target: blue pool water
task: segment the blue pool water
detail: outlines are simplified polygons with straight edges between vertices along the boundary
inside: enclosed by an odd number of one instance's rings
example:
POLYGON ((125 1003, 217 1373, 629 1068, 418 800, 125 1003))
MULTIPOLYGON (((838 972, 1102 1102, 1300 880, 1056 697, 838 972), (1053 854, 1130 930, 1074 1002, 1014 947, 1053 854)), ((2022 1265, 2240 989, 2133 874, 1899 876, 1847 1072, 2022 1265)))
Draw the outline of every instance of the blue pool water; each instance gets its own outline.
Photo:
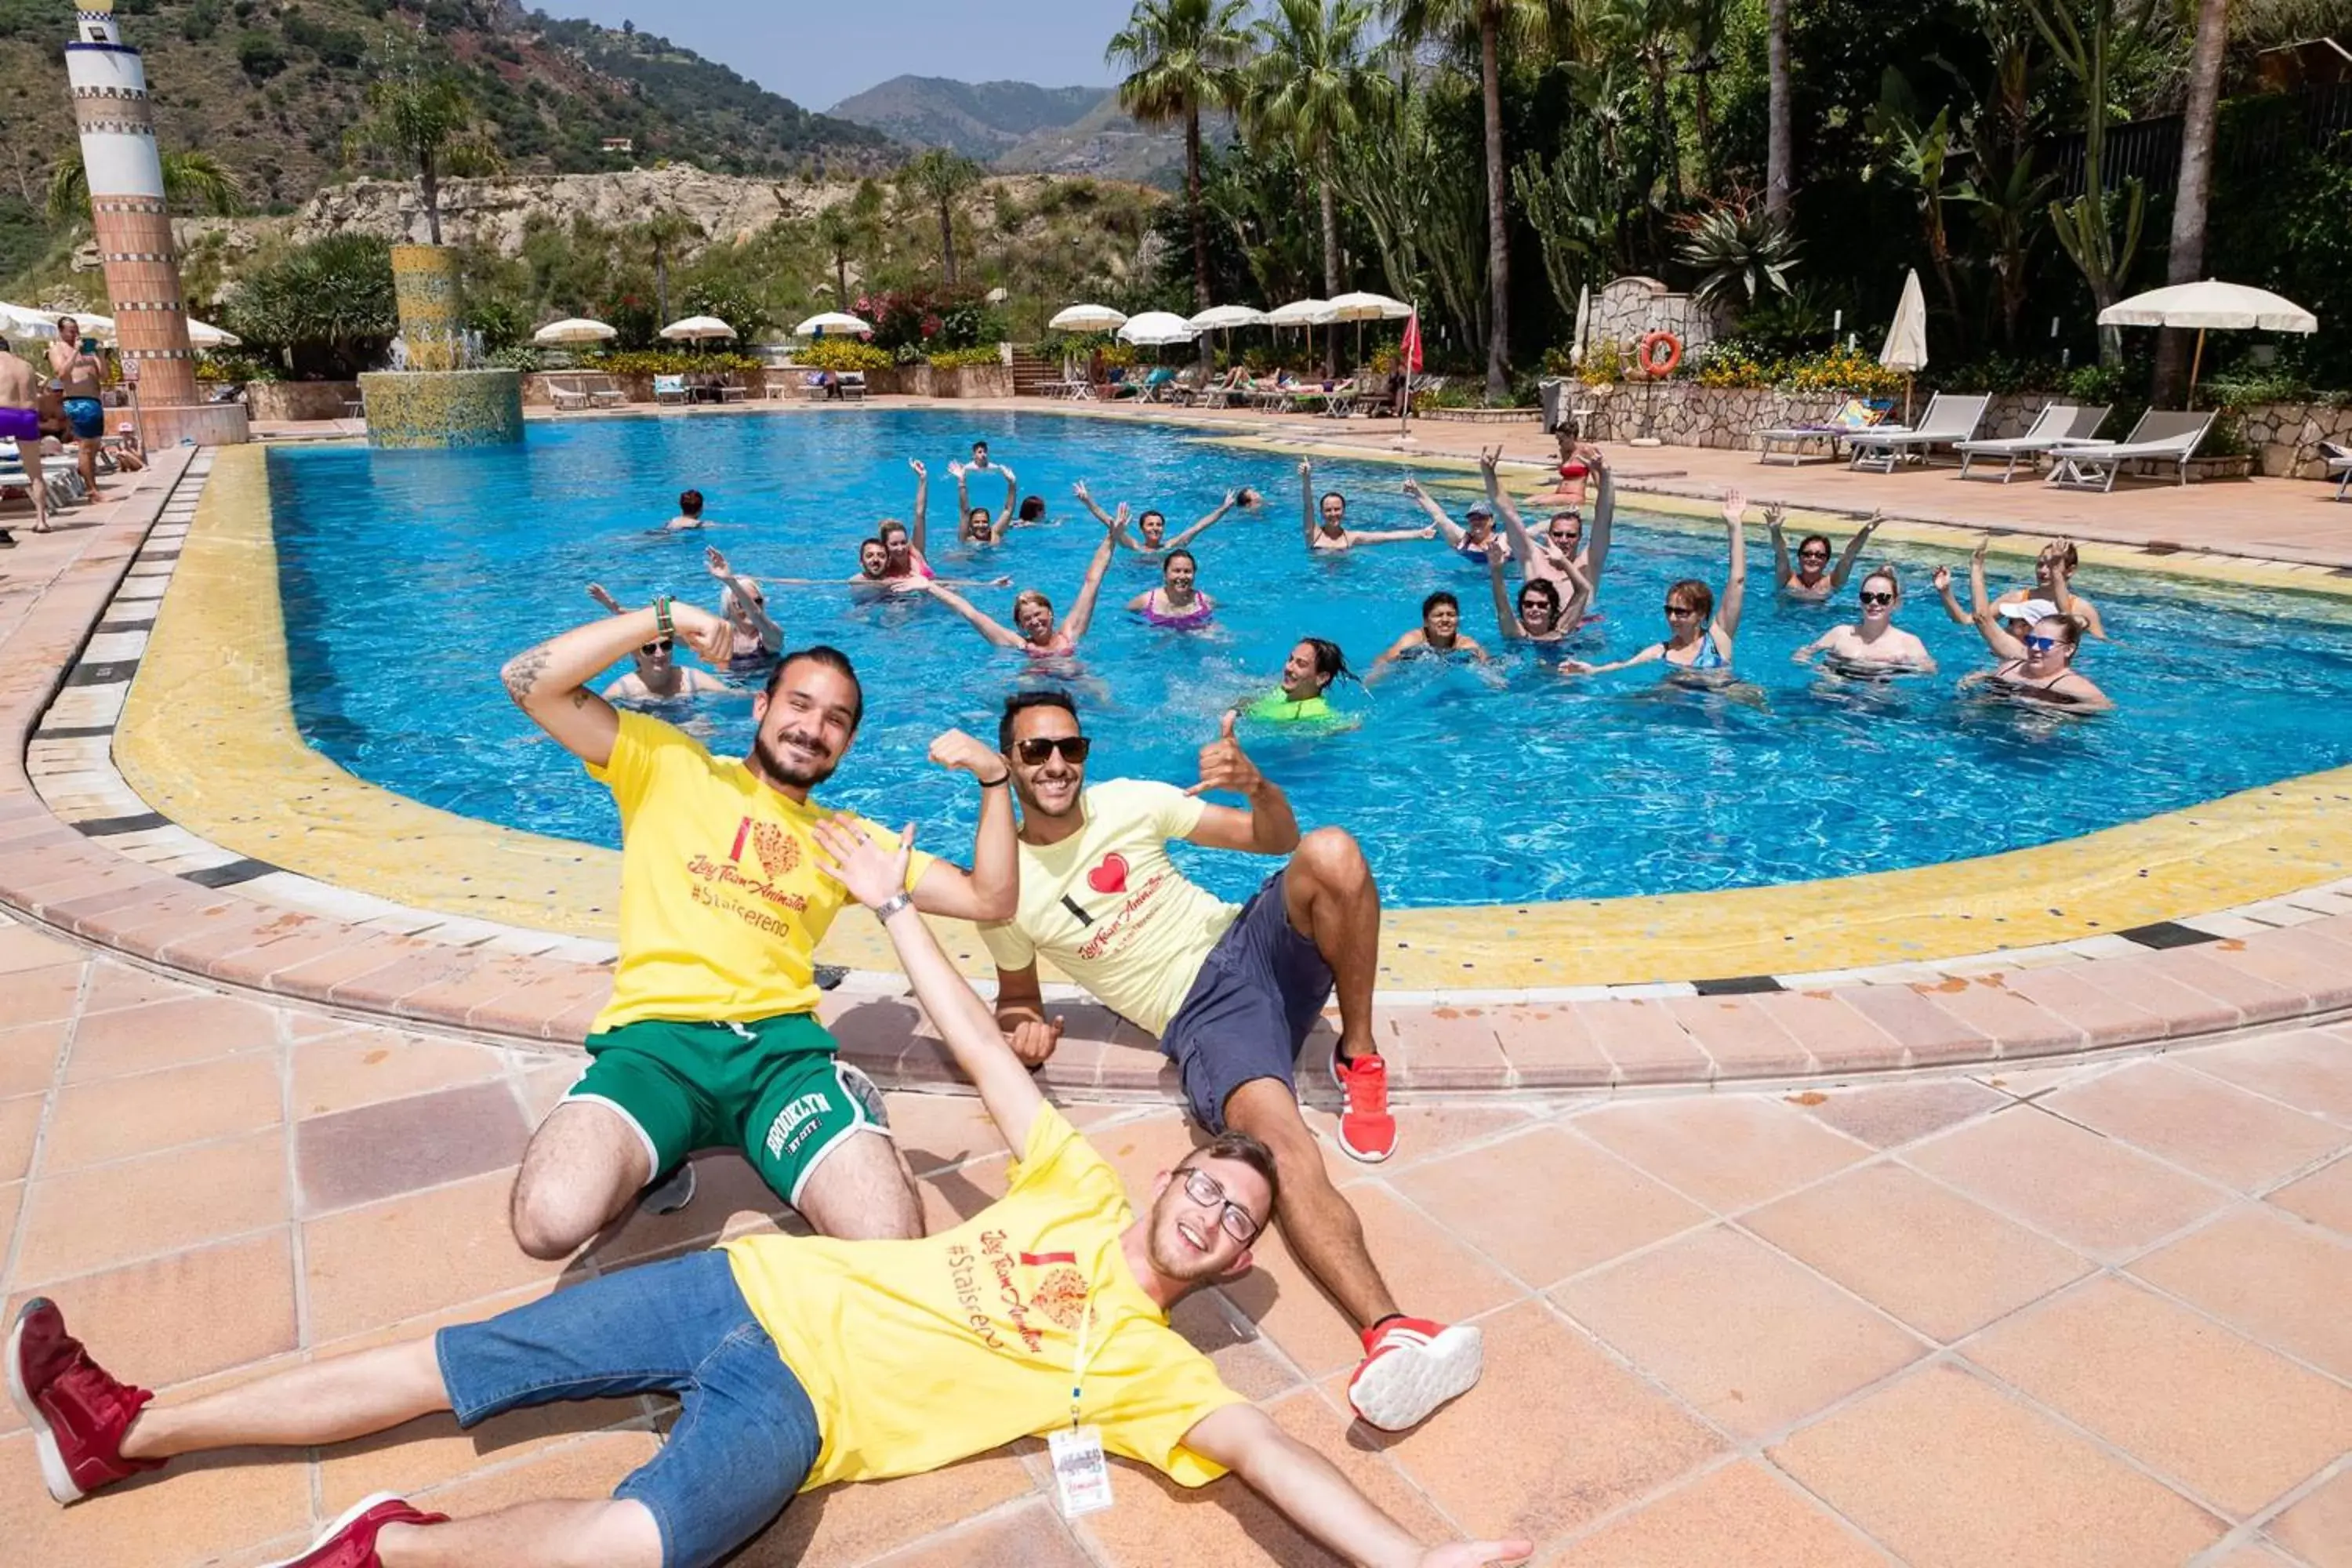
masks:
MULTIPOLYGON (((1095 773, 1192 782, 1197 751, 1236 697, 1265 689, 1298 636, 1332 637, 1360 668, 1417 620, 1420 597, 1443 585, 1463 596, 1465 630, 1496 646, 1484 573, 1433 542, 1389 545, 1310 561, 1300 543, 1295 468, 1286 458, 1202 442, 1179 430, 1054 416, 847 410, 808 416, 533 424, 522 447, 411 454, 335 447, 272 450, 269 464, 298 721, 311 744, 362 777, 442 807, 535 832, 616 844, 611 799, 506 700, 497 673, 505 657, 595 614, 583 585, 598 580, 630 605, 665 589, 715 604, 700 552, 709 541, 759 577, 845 578, 859 538, 911 504, 910 455, 933 468, 932 559, 944 576, 1010 575, 1068 605, 1101 531, 1069 496, 1082 478, 1106 504, 1160 505, 1181 529, 1242 483, 1267 492, 1266 512, 1230 517, 1198 543, 1202 583, 1222 607, 1206 635, 1148 628, 1118 606, 1158 580, 1155 569, 1122 552, 1083 651, 1095 773), (990 552, 953 544, 954 492, 944 468, 980 436, 1051 506, 1049 520, 990 552), (683 484, 702 489, 714 529, 658 535, 683 484)), ((1363 719, 1352 733, 1244 735, 1252 756, 1291 794, 1303 824, 1344 824, 1363 838, 1391 905, 1440 905, 1707 889, 1894 868, 2035 846, 2352 760, 2352 623, 2323 601, 2093 571, 2084 578, 2118 642, 2087 647, 2081 666, 2122 704, 2119 714, 2075 721, 1958 698, 1954 680, 1987 661, 1974 633, 1947 622, 1926 580, 1936 557, 1896 548, 1909 598, 1900 622, 1927 638, 1945 673, 1862 691, 1799 670, 1788 655, 1851 610, 1777 599, 1759 531, 1738 661, 1761 707, 1667 689, 1642 669, 1574 683, 1518 658, 1491 673, 1417 668, 1338 700, 1363 719)), ((870 604, 830 585, 769 590, 792 641, 833 641, 854 657, 866 688, 866 725, 824 797, 893 822, 915 819, 930 848, 966 852, 976 792, 927 765, 929 738, 952 724, 986 735, 1025 660, 990 647, 943 606, 924 600, 870 604)), ((1685 575, 1723 582, 1723 530, 1623 515, 1588 658, 1620 658, 1659 637, 1664 584, 1685 575)), ((1418 523, 1393 467, 1321 464, 1318 482, 1348 492, 1359 528, 1418 523)), ((747 746, 750 704, 705 700, 684 721, 723 752, 747 746)), ((1262 862, 1202 854, 1192 868, 1228 897, 1255 885, 1262 862)), ((980 606, 1008 621, 1013 588, 971 590, 980 606)), ((1997 584, 2019 581, 2019 563, 1994 561, 1997 584)), ((982 480, 974 500, 1001 502, 1001 483, 982 480)), ((1898 475, 1889 488, 1952 480, 1898 475)))

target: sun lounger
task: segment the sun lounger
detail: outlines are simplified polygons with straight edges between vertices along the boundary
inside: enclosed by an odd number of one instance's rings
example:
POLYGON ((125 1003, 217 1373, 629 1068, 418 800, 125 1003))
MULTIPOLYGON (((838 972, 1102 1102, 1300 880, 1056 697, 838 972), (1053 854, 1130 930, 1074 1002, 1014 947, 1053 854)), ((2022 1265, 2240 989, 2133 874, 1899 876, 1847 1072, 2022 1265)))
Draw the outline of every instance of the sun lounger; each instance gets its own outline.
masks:
POLYGON ((2063 440, 2091 440, 2110 411, 2111 405, 2085 407, 2053 401, 2040 411, 2032 426, 2023 435, 2011 437, 1965 441, 1956 444, 1962 459, 1958 477, 1970 478, 1970 465, 1976 458, 2006 458, 2005 466, 1999 475, 1977 476, 2009 482, 2021 458, 2031 466, 2035 459, 2053 451, 2063 440))
POLYGON ((2063 442, 2053 448, 2053 467, 2045 482, 2054 487, 2111 492, 2125 463, 2175 464, 2178 483, 2186 486, 2188 464, 2216 418, 2215 414, 2151 409, 2145 414, 2125 442, 2063 442))
POLYGON ((2341 501, 2347 498, 2347 489, 2352 489, 2352 447, 2326 440, 2317 443, 2330 477, 2341 476, 2334 500, 2341 501))
POLYGON ((608 374, 598 374, 583 376, 581 385, 593 407, 610 407, 625 405, 628 400, 625 390, 617 385, 608 374))
POLYGON ((576 376, 550 374, 546 383, 551 405, 558 410, 583 409, 590 407, 590 400, 576 376))
POLYGON ((721 404, 748 400, 750 389, 736 374, 730 373, 714 383, 713 389, 721 404))
POLYGON ((1851 397, 1831 420, 1820 424, 1760 430, 1756 432, 1759 464, 1778 459, 1797 467, 1809 456, 1803 448, 1815 442, 1826 444, 1826 457, 1833 462, 1841 457, 1840 444, 1856 432, 1881 426, 1889 405, 1851 397), (1788 451, 1775 454, 1775 447, 1786 447, 1788 451))
POLYGON ((867 389, 864 374, 856 370, 840 374, 839 384, 841 395, 844 401, 862 401, 866 398, 867 389))
POLYGON ((1937 393, 1916 426, 1890 429, 1881 426, 1847 437, 1852 453, 1848 467, 1853 470, 1892 473, 1902 458, 1916 456, 1924 458, 1934 447, 1975 439, 1991 399, 1988 395, 1959 396, 1937 393))
POLYGON ((657 405, 677 404, 684 405, 689 401, 690 397, 684 374, 657 374, 653 379, 654 398, 657 405))

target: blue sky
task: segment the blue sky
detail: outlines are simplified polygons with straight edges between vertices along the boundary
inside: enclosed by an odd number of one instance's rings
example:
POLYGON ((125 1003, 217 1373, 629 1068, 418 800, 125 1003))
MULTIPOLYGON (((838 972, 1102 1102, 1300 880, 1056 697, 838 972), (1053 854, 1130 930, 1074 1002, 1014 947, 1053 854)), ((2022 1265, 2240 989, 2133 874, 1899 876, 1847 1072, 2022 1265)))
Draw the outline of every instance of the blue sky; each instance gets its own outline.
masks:
POLYGON ((615 27, 625 19, 715 60, 807 108, 821 110, 900 73, 971 80, 1016 79, 1050 87, 1111 84, 1113 73, 1103 62, 1103 47, 1130 13, 1130 0, 530 0, 551 15, 582 16, 615 27))

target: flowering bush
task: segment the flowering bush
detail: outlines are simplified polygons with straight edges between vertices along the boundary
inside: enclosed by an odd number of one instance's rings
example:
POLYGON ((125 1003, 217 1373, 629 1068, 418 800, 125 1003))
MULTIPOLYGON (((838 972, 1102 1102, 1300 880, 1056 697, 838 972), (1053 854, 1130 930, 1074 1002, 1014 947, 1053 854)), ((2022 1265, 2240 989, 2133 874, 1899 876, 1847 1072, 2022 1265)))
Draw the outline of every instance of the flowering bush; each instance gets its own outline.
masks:
POLYGON ((1773 384, 1791 392, 1838 392, 1864 396, 1881 396, 1901 392, 1905 380, 1903 374, 1879 364, 1874 355, 1841 347, 1824 353, 1793 358, 1778 366, 1773 384))
POLYGON ((852 339, 828 336, 797 352, 794 357, 798 366, 807 369, 862 372, 889 368, 895 363, 889 352, 852 339))
POLYGON ((1002 359, 998 349, 990 345, 977 345, 967 348, 952 349, 929 355, 929 363, 936 369, 944 371, 1002 364, 1002 359))
POLYGON ((1612 339, 1597 339, 1588 344, 1581 363, 1577 372, 1579 379, 1586 385, 1604 385, 1622 380, 1627 363, 1622 346, 1612 339))
POLYGON ((670 374, 695 372, 741 372, 761 368, 761 360, 743 353, 691 352, 672 349, 619 350, 584 359, 583 363, 600 372, 615 374, 670 374))
POLYGON ((1780 367, 1759 359, 1754 353, 1738 343, 1717 343, 1694 352, 1685 362, 1685 372, 1702 386, 1716 388, 1752 388, 1771 385, 1772 373, 1780 367))

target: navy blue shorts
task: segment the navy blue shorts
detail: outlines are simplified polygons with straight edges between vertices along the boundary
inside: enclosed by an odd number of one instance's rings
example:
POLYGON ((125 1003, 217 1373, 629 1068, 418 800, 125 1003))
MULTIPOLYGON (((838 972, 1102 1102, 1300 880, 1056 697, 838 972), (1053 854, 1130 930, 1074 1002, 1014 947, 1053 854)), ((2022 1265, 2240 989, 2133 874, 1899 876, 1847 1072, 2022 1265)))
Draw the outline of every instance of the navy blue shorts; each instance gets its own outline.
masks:
POLYGON ((623 1480, 613 1495, 645 1505, 659 1525, 665 1568, 709 1568, 773 1521, 792 1500, 822 1452, 822 1434, 808 1395, 746 1303, 725 1253, 713 1250, 600 1277, 482 1322, 441 1330, 435 1342, 443 1380, 457 1421, 466 1428, 509 1409, 562 1401, 646 1393, 675 1394, 682 1407, 661 1451, 623 1480))
POLYGON ((1204 963, 1188 994, 1161 1036, 1162 1050, 1177 1065, 1192 1116, 1213 1134, 1225 1131, 1224 1108, 1232 1094, 1247 1081, 1276 1078, 1296 1094, 1295 1066, 1298 1052, 1332 991, 1333 973, 1311 940, 1291 926, 1283 890, 1286 869, 1274 873, 1250 899, 1204 963))

